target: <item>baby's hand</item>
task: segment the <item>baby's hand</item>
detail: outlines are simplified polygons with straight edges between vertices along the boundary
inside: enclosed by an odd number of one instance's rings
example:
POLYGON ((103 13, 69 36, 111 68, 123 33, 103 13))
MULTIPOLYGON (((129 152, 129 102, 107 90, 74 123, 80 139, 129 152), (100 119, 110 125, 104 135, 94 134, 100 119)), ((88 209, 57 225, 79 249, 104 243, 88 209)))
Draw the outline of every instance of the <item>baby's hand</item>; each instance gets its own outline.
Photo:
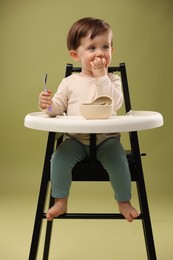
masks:
POLYGON ((90 62, 92 72, 93 72, 94 77, 98 78, 103 76, 107 74, 106 60, 103 58, 96 57, 92 62, 90 62))
POLYGON ((51 100, 51 96, 52 92, 51 90, 46 90, 45 92, 45 90, 41 92, 39 96, 39 106, 41 109, 45 109, 50 107, 52 102, 51 100))

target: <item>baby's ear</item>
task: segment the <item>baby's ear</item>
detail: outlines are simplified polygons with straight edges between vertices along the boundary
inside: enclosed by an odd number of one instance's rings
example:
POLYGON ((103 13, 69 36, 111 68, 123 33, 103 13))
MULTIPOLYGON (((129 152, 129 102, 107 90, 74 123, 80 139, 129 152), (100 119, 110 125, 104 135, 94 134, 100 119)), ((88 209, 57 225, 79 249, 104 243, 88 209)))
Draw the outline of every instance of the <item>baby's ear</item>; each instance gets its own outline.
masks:
POLYGON ((70 50, 69 52, 70 56, 74 59, 72 60, 79 61, 80 60, 76 51, 74 50, 70 50))

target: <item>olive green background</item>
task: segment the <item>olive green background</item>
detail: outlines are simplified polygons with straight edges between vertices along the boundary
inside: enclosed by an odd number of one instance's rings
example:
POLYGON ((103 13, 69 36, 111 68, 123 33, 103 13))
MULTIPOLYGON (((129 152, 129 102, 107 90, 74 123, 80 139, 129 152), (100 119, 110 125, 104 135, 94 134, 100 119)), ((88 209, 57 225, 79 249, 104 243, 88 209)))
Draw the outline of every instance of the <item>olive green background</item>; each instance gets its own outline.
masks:
MULTIPOLYGON (((126 62, 132 105, 133 110, 151 110, 160 112, 164 118, 164 127, 140 132, 139 136, 141 151, 148 154, 143 160, 143 165, 149 197, 160 197, 164 201, 173 196, 172 186, 173 178, 172 163, 173 159, 172 154, 173 148, 172 135, 173 131, 172 116, 173 81, 172 63, 173 53, 173 0, 148 0, 144 1, 140 0, 94 0, 83 1, 33 0, 26 1, 18 0, 0 0, 0 94, 1 98, 0 107, 0 187, 0 199, 24 196, 30 197, 38 191, 43 162, 47 136, 46 132, 32 130, 24 127, 24 116, 31 112, 38 111, 37 103, 39 94, 43 87, 43 75, 48 72, 48 86, 55 91, 64 74, 66 63, 72 62, 66 47, 66 33, 73 22, 82 17, 91 16, 106 20, 111 25, 114 35, 114 46, 115 50, 113 54, 112 65, 116 65, 122 62, 126 62)), ((128 147, 127 135, 123 134, 123 144, 128 147)), ((19 203, 16 198, 15 204, 19 203)), ((124 113, 123 108, 120 113, 124 113)))
POLYGON ((47 133, 26 129, 23 124, 25 115, 37 110, 38 95, 43 88, 43 73, 48 72, 48 86, 55 91, 64 74, 66 62, 72 62, 66 47, 66 34, 72 23, 83 16, 92 16, 104 19, 111 24, 114 34, 114 51, 112 65, 126 62, 132 103, 132 109, 137 110, 150 110, 159 111, 164 117, 165 125, 161 128, 138 133, 140 137, 141 150, 147 153, 145 160, 146 175, 153 190, 171 192, 173 176, 172 171, 172 108, 173 87, 172 72, 173 38, 172 30, 173 22, 172 12, 173 8, 172 1, 110 1, 89 1, 85 2, 77 1, 33 1, 5 0, 0 2, 0 61, 1 111, 1 158, 1 179, 2 189, 6 190, 7 181, 11 191, 30 190, 28 183, 37 178, 35 169, 40 170, 42 163, 47 133))

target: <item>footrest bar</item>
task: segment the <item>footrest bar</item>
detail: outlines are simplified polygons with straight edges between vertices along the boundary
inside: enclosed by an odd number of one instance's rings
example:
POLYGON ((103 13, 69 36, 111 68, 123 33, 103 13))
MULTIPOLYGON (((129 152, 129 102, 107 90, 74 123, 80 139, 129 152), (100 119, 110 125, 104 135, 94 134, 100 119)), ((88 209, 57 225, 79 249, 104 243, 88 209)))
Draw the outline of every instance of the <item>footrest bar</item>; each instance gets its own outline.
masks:
MULTIPOLYGON (((118 213, 67 213, 65 214, 64 214, 54 218, 55 219, 125 219, 124 216, 118 213)), ((138 219, 142 219, 142 214, 137 218, 136 217, 136 221, 138 219)), ((43 216, 44 220, 46 218, 46 214, 44 213, 43 212, 43 216)))

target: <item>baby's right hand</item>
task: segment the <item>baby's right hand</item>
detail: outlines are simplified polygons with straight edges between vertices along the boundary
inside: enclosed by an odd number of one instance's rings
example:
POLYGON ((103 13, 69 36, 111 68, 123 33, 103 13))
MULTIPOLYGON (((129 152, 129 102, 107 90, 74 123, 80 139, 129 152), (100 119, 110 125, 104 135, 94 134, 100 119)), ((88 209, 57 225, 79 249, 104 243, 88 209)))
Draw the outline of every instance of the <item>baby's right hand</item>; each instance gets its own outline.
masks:
POLYGON ((45 90, 47 91, 42 91, 39 96, 39 106, 41 109, 45 109, 51 106, 52 103, 51 98, 52 91, 50 90, 45 90))

